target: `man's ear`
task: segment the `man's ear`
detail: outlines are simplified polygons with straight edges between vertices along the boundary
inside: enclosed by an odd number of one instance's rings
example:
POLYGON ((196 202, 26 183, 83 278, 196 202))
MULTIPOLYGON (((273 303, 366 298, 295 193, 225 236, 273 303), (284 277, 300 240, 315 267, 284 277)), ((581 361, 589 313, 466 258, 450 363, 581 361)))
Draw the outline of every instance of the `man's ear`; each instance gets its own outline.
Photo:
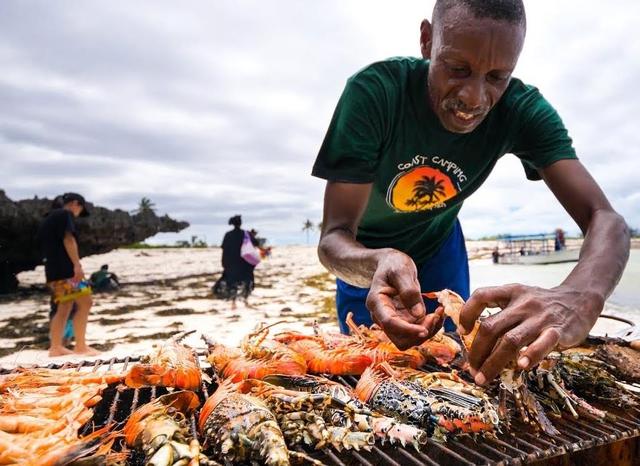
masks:
POLYGON ((431 59, 432 32, 432 27, 430 23, 426 18, 421 22, 420 31, 420 46, 421 54, 424 59, 431 59))

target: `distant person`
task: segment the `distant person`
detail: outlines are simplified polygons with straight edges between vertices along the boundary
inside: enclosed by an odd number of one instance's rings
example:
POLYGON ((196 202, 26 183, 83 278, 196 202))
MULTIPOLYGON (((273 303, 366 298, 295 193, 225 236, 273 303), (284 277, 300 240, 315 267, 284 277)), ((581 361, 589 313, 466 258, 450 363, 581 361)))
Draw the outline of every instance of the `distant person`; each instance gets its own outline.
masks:
POLYGON ((494 265, 495 264, 499 263, 499 259, 500 255, 498 247, 497 246, 493 249, 492 253, 492 257, 494 265))
POLYGON ((555 251, 559 251, 564 249, 565 247, 565 239, 564 232, 562 229, 558 228, 555 232, 555 251))
POLYGON ((248 262, 241 256, 241 248, 246 235, 253 246, 257 246, 257 241, 253 236, 241 229, 242 221, 240 214, 230 218, 228 223, 235 228, 225 234, 222 245, 222 258, 223 274, 216 287, 223 283, 226 285, 227 291, 226 295, 232 302, 232 309, 236 309, 236 300, 239 296, 243 298, 246 306, 248 303, 248 298, 254 287, 254 271, 255 265, 248 262))
POLYGON ((73 353, 95 355, 100 353, 86 344, 85 336, 89 312, 92 304, 91 288, 85 279, 79 256, 74 218, 89 216, 84 197, 76 193, 66 193, 53 202, 52 209, 41 223, 38 233, 38 238, 43 256, 47 284, 52 294, 52 299, 57 308, 50 322, 50 341, 49 356, 54 357, 73 353), (73 318, 73 331, 76 343, 73 351, 63 345, 65 326, 75 302, 77 310, 73 318))
POLYGON ((120 288, 120 283, 118 279, 116 274, 109 271, 108 268, 108 264, 103 264, 99 270, 91 274, 90 279, 91 284, 94 291, 114 291, 120 288))

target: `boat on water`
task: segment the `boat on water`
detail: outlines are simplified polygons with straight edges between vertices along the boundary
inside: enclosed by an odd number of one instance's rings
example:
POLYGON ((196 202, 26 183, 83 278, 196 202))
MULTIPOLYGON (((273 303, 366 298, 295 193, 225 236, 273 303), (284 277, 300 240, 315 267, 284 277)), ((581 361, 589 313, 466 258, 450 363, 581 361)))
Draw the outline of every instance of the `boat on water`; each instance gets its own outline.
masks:
POLYGON ((494 262, 500 264, 542 265, 578 261, 580 248, 570 249, 566 248, 564 244, 564 235, 559 235, 557 231, 554 233, 545 233, 529 235, 506 235, 499 238, 499 244, 494 252, 494 262))

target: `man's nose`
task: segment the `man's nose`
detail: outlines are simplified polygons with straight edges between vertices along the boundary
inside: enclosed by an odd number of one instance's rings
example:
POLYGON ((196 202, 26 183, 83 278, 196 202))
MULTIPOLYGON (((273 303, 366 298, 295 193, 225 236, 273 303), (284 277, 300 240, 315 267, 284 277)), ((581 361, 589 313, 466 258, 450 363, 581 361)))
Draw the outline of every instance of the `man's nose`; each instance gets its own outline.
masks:
POLYGON ((464 104, 467 110, 477 110, 485 108, 488 100, 486 85, 486 81, 479 77, 467 80, 461 89, 458 95, 459 100, 464 104))

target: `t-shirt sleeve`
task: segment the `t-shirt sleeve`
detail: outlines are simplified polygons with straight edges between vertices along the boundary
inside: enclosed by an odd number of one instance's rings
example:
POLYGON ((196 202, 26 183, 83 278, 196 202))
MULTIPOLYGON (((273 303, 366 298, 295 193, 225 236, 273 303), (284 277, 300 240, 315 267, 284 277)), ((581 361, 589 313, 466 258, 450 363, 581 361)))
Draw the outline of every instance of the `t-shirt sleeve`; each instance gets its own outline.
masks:
POLYGON ((61 240, 64 239, 65 234, 68 232, 75 236, 76 230, 74 221, 71 212, 61 209, 56 215, 55 222, 53 222, 53 233, 55 237, 61 240))
POLYGON ((372 183, 377 169, 384 138, 385 116, 388 97, 378 74, 370 69, 366 69, 349 79, 338 103, 313 168, 312 175, 326 180, 355 183, 372 183))
POLYGON ((520 123, 520 128, 512 151, 522 162, 527 178, 531 180, 540 180, 541 178, 537 170, 547 167, 560 159, 577 159, 576 153, 571 139, 558 113, 537 89, 533 88, 522 100, 518 106, 518 119, 520 123))
POLYGON ((63 228, 62 235, 64 238, 65 233, 68 232, 75 236, 76 232, 75 223, 73 219, 73 215, 69 212, 65 211, 66 214, 64 218, 63 228))

